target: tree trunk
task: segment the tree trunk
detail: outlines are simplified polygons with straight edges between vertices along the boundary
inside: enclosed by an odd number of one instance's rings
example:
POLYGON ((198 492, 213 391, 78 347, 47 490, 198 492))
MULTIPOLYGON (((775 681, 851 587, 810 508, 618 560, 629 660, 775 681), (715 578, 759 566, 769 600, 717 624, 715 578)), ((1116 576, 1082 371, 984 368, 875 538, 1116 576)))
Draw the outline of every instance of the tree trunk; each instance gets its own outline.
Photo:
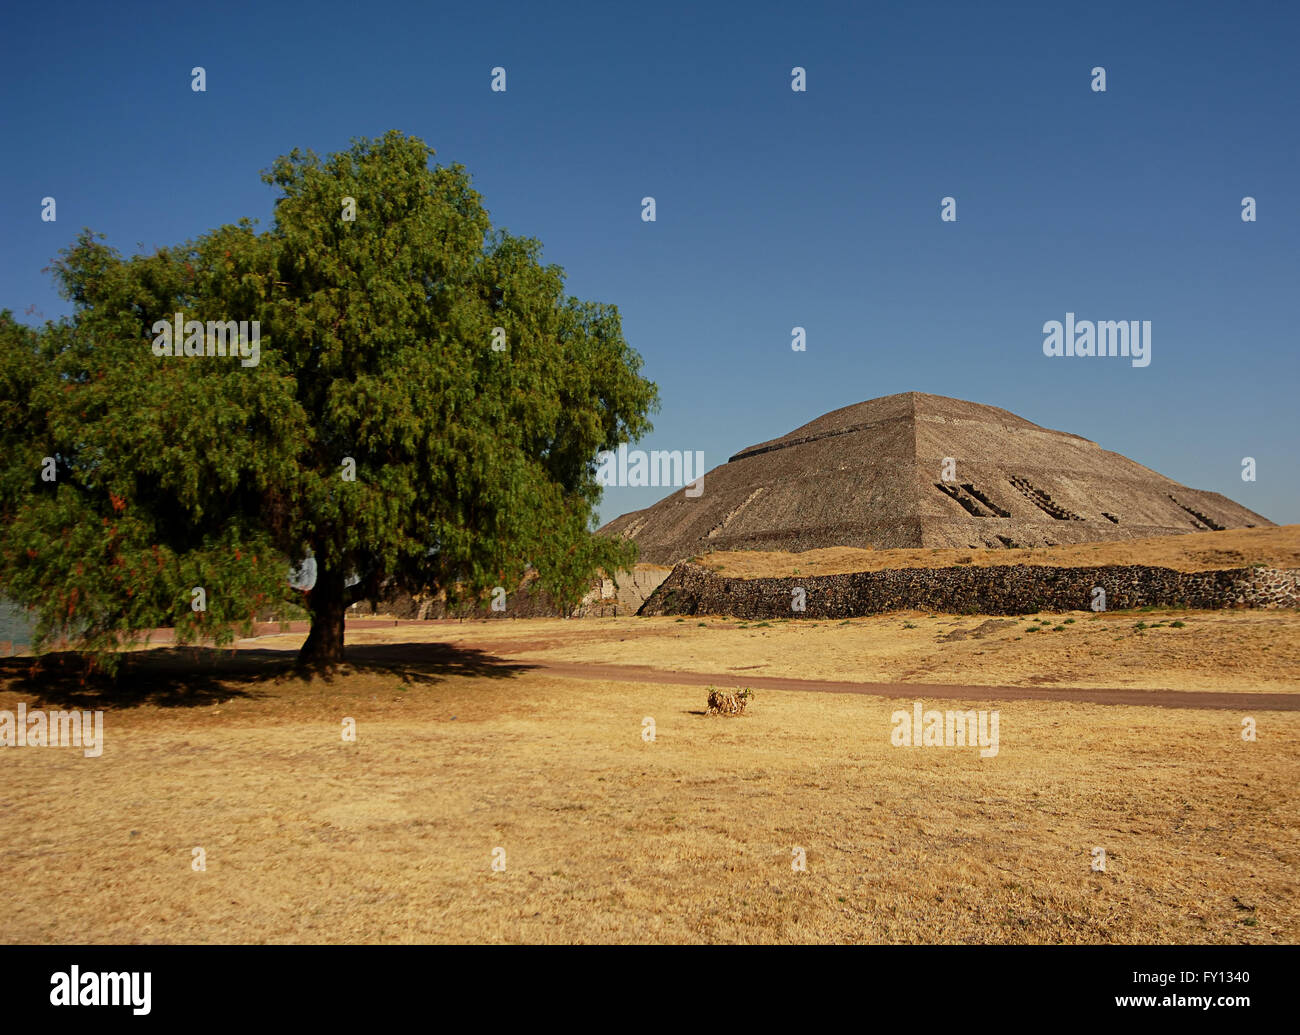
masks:
POLYGON ((318 568, 317 582, 308 594, 307 606, 311 614, 311 627, 308 637, 300 651, 297 661, 299 666, 318 668, 330 668, 342 663, 344 659, 344 619, 347 606, 347 598, 343 573, 318 568))

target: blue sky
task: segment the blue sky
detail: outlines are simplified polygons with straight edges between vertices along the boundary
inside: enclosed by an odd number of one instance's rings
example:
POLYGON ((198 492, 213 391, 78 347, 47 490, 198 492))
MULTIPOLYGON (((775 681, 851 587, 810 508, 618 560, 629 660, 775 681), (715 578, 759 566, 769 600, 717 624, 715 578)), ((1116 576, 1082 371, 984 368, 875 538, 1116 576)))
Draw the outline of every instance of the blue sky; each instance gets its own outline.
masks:
MULTIPOLYGON (((68 311, 42 267, 86 225, 126 253, 178 242, 244 216, 268 222, 274 195, 257 174, 293 146, 328 152, 393 128, 423 137, 443 161, 466 164, 497 225, 541 240, 576 296, 618 304, 627 336, 660 386, 664 405, 643 448, 703 450, 707 466, 837 407, 898 391, 926 391, 1001 406, 1037 423, 1083 435, 1193 487, 1219 491, 1279 522, 1300 522, 1297 326, 1300 8, 1293 4, 963 4, 674 3, 656 5, 375 3, 42 4, 0 15, 0 127, 9 146, 0 173, 0 307, 55 316, 68 311), (1070 311, 1080 318, 1152 321, 1152 361, 1044 357, 1042 325, 1070 311), (40 221, 40 199, 57 198, 58 222, 40 221), (790 69, 807 68, 807 93, 790 91, 790 69), (941 197, 957 199, 957 222, 940 222, 941 197), (507 92, 489 90, 492 67, 507 68, 507 92), (1257 199, 1258 222, 1240 220, 1242 197, 1257 199), (656 198, 657 222, 640 220, 641 197, 656 198), (793 326, 807 328, 807 352, 791 352, 793 326), (190 90, 192 66, 206 68, 207 92, 190 90), (1241 481, 1242 457, 1257 459, 1258 481, 1241 481), (1092 67, 1106 67, 1106 93, 1091 91, 1092 67)), ((662 489, 611 489, 603 518, 654 503, 662 489)))

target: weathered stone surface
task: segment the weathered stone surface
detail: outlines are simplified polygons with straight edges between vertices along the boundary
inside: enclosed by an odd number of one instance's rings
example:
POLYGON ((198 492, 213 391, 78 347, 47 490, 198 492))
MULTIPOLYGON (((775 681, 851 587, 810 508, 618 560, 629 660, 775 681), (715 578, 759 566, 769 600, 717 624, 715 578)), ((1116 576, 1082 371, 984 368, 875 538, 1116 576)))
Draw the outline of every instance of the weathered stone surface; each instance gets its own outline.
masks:
POLYGON ((669 576, 670 570, 666 568, 638 568, 631 571, 619 571, 614 578, 604 577, 584 598, 574 616, 579 617, 613 617, 634 615, 658 586, 669 576))
POLYGON ((750 447, 704 475, 702 495, 693 499, 680 490, 651 507, 615 518, 602 531, 636 540, 642 561, 668 565, 711 551, 752 549, 798 551, 831 546, 999 548, 1117 540, 1226 528, 1270 526, 1274 523, 1219 494, 1191 489, 1079 436, 1043 428, 1002 409, 934 395, 903 392, 830 412, 781 438, 750 447), (943 480, 945 457, 954 460, 953 481, 943 480))
POLYGON ((725 615, 749 619, 793 618, 840 619, 895 610, 925 610, 952 613, 1021 614, 1043 611, 1091 610, 1094 586, 1104 589, 1107 611, 1156 606, 1214 609, 1237 607, 1300 607, 1300 569, 1246 568, 1191 572, 1148 566, 1048 567, 1028 565, 887 570, 801 578, 759 579, 725 578, 699 565, 680 563, 641 608, 639 615, 725 615), (805 611, 792 610, 795 589, 803 589, 805 611))
POLYGON ((614 617, 634 615, 648 597, 670 573, 666 568, 639 567, 631 571, 619 571, 615 576, 598 579, 576 609, 565 612, 545 593, 529 585, 507 594, 505 611, 493 611, 488 603, 457 608, 449 607, 444 595, 414 596, 407 594, 384 594, 379 600, 358 602, 347 611, 350 616, 376 616, 422 620, 452 618, 614 617))

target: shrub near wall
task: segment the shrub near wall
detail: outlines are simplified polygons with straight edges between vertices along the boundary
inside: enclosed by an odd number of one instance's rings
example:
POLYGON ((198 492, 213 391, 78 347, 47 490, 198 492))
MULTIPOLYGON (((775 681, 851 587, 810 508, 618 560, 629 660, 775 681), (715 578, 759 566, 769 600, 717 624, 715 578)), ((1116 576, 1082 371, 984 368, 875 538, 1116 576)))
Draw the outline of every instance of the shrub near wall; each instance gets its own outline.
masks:
POLYGON ((777 579, 728 579, 686 561, 678 566, 637 612, 642 615, 718 614, 744 618, 792 618, 836 619, 907 609, 955 613, 1022 614, 1040 611, 1091 610, 1094 586, 1103 588, 1107 611, 1156 606, 1216 609, 1235 607, 1300 607, 1300 569, 1246 568, 1193 572, 1146 566, 1050 567, 1028 565, 891 570, 777 579), (792 609, 796 589, 803 589, 804 611, 792 609))

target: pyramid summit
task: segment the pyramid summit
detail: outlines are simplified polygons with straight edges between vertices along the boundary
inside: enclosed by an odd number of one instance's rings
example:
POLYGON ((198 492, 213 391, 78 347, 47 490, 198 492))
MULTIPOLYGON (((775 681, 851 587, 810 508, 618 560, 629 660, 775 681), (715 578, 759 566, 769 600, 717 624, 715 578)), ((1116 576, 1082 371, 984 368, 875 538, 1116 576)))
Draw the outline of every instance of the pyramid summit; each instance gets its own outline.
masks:
POLYGON ((1029 547, 1118 540, 1229 528, 1270 526, 1274 523, 1217 493, 1192 489, 1082 437, 1041 427, 1004 409, 925 393, 909 392, 878 398, 832 411, 778 438, 745 448, 705 475, 702 495, 688 498, 684 489, 645 509, 620 516, 601 530, 637 541, 642 561, 668 565, 710 551, 750 549, 796 551, 835 546, 890 548, 1029 547))

